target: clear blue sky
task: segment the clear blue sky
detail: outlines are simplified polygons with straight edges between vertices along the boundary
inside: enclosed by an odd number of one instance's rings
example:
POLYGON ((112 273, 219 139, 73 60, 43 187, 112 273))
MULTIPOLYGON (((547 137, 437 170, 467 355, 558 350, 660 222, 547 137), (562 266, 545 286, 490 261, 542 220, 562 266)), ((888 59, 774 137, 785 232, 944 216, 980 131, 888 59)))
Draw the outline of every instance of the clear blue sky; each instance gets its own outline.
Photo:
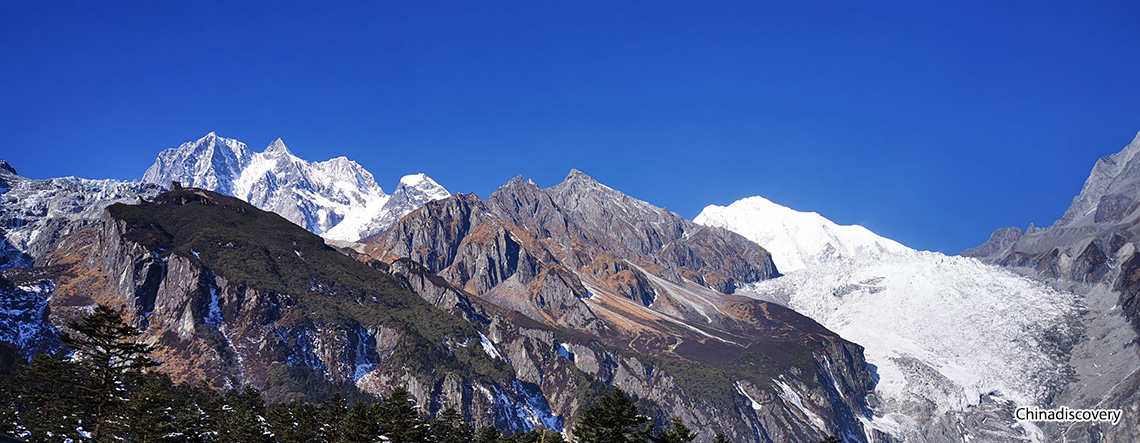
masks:
POLYGON ((1050 223, 1061 215, 1098 158, 1118 151, 1140 131, 1140 3, 1134 1, 864 2, 544 2, 330 2, 338 5, 229 2, 71 2, 0 0, 0 155, 28 177, 139 178, 159 151, 214 131, 261 149, 280 136, 298 156, 315 161, 345 154, 370 169, 389 192, 404 173, 425 172, 454 192, 474 192, 483 197, 518 173, 550 187, 576 167, 616 189, 692 218, 707 204, 726 204, 749 195, 762 195, 795 209, 816 211, 840 223, 858 223, 913 247, 954 253, 984 241, 994 227, 1050 223))

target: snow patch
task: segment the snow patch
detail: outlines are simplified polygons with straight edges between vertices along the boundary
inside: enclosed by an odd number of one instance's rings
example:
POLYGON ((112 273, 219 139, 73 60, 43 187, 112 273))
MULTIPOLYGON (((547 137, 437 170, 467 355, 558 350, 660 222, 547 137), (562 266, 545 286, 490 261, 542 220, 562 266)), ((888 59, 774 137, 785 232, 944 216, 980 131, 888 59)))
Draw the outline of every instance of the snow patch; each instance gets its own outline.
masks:
POLYGON ((568 349, 564 343, 559 342, 557 345, 557 351, 558 355, 568 360, 573 362, 575 359, 574 354, 568 349))
POLYGON ((491 357, 507 361, 499 352, 492 342, 482 333, 480 331, 479 335, 481 340, 481 344, 484 351, 491 357))
POLYGON ((818 415, 805 406, 802 399, 798 393, 789 385, 782 380, 775 380, 776 384, 781 388, 784 398, 797 408, 818 430, 827 432, 826 422, 818 415))

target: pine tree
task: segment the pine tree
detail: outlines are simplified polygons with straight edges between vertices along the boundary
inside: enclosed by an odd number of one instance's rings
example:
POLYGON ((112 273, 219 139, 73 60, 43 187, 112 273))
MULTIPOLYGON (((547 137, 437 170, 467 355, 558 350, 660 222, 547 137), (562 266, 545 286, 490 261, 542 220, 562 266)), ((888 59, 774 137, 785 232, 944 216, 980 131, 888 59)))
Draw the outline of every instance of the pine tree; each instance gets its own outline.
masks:
POLYGON ((82 335, 74 337, 66 333, 61 336, 61 340, 74 351, 79 367, 84 373, 85 382, 78 385, 79 391, 90 406, 88 417, 84 422, 84 429, 91 433, 93 441, 107 441, 111 439, 105 427, 122 423, 121 418, 113 418, 115 411, 129 395, 125 390, 128 385, 128 376, 159 364, 149 357, 154 347, 133 341, 141 333, 135 328, 125 323, 119 313, 105 305, 98 305, 92 313, 81 320, 67 323, 67 327, 82 335))
POLYGON ((30 364, 19 372, 15 383, 19 391, 16 409, 19 415, 19 424, 28 434, 28 440, 33 441, 45 440, 49 434, 61 440, 86 441, 77 431, 81 424, 88 405, 75 387, 81 384, 83 380, 75 365, 59 355, 40 354, 34 358, 30 364))
POLYGON ((711 443, 731 443, 729 439, 722 433, 717 433, 714 437, 711 443))
POLYGON ((186 441, 181 437, 182 431, 176 418, 185 412, 176 406, 177 401, 172 396, 173 384, 167 375, 155 374, 147 377, 134 389, 128 401, 123 405, 122 412, 123 421, 116 426, 114 434, 122 440, 137 442, 167 442, 186 441))
POLYGON ((216 400, 212 409, 212 423, 221 441, 251 443, 266 442, 270 441, 269 435, 262 422, 265 414, 265 408, 264 401, 258 391, 247 386, 244 390, 231 390, 222 397, 216 400))
POLYGON ((347 400, 339 393, 335 393, 322 403, 320 426, 318 430, 319 440, 325 442, 339 442, 342 438, 341 424, 344 420, 348 413, 348 407, 347 400))
POLYGON ((0 342, 0 435, 13 435, 17 433, 17 424, 19 396, 19 384, 17 384, 17 375, 23 371, 26 361, 16 346, 5 342, 0 342))
POLYGON ((574 436, 577 443, 643 443, 648 441, 651 430, 648 417, 640 415, 634 402, 620 389, 616 389, 600 398, 584 412, 573 429, 574 436))
POLYGON ((498 429, 491 425, 488 425, 481 428, 478 432, 475 439, 475 443, 498 443, 503 434, 498 429))
POLYGON ((174 401, 173 405, 175 418, 175 425, 181 437, 181 441, 191 443, 204 443, 214 441, 215 430, 209 410, 211 401, 218 396, 216 392, 204 385, 192 385, 185 383, 181 383, 173 387, 170 395, 174 401))
POLYGON ((410 393, 405 389, 401 387, 393 390, 381 405, 378 416, 383 433, 394 442, 409 443, 427 442, 429 436, 423 422, 420 418, 410 393))
POLYGON ((372 405, 366 402, 356 402, 349 412, 341 422, 340 426, 341 432, 341 441, 348 443, 370 443, 378 441, 381 430, 380 426, 374 418, 375 416, 372 405))
POLYGON ((324 424, 322 418, 322 412, 320 407, 312 403, 298 400, 287 404, 278 404, 270 407, 267 413, 267 425, 276 440, 282 442, 313 442, 324 441, 319 438, 321 428, 324 424))
POLYGON ((657 437, 652 440, 656 443, 690 443, 698 436, 690 430, 677 416, 672 418, 670 425, 667 429, 660 431, 657 437))
POLYGON ((462 415, 456 410, 452 408, 447 408, 439 413, 436 418, 431 424, 431 431, 433 436, 433 440, 438 443, 469 443, 475 438, 473 428, 463 421, 462 415))

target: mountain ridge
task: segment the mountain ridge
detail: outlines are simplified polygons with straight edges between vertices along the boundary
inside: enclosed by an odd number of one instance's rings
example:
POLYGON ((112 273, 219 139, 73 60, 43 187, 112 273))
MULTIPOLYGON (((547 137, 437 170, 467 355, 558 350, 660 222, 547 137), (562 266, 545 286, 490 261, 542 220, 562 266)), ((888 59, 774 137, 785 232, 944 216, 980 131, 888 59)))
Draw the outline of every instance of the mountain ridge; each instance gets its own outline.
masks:
POLYGON ((310 231, 338 241, 356 241, 383 230, 400 217, 429 201, 451 195, 445 188, 421 173, 408 175, 401 179, 401 184, 410 177, 423 177, 413 186, 398 186, 391 195, 384 193, 372 174, 357 163, 342 156, 319 162, 309 162, 293 155, 280 137, 261 152, 253 152, 242 142, 210 133, 197 140, 163 150, 143 176, 143 182, 164 186, 176 181, 187 187, 197 187, 238 197, 260 208, 275 212, 310 231))

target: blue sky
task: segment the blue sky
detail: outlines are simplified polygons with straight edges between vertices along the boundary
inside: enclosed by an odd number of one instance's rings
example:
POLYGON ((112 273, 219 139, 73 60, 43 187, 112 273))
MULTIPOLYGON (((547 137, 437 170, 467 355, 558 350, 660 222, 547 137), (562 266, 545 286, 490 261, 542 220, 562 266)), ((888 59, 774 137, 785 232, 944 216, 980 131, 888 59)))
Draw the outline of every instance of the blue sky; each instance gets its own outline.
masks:
POLYGON ((1050 223, 1060 216, 1098 158, 1121 150, 1140 130, 1140 31, 1138 2, 912 2, 339 2, 335 4, 218 2, 47 2, 0 1, 0 154, 24 175, 138 179, 159 151, 214 131, 261 149, 280 136, 296 155, 314 161, 344 154, 372 171, 387 191, 405 174, 424 171, 452 191, 486 195, 519 173, 549 187, 576 167, 618 190, 692 218, 704 207, 758 194, 795 209, 816 211, 840 223, 858 223, 913 247, 954 253, 984 241, 994 227, 1050 223))

